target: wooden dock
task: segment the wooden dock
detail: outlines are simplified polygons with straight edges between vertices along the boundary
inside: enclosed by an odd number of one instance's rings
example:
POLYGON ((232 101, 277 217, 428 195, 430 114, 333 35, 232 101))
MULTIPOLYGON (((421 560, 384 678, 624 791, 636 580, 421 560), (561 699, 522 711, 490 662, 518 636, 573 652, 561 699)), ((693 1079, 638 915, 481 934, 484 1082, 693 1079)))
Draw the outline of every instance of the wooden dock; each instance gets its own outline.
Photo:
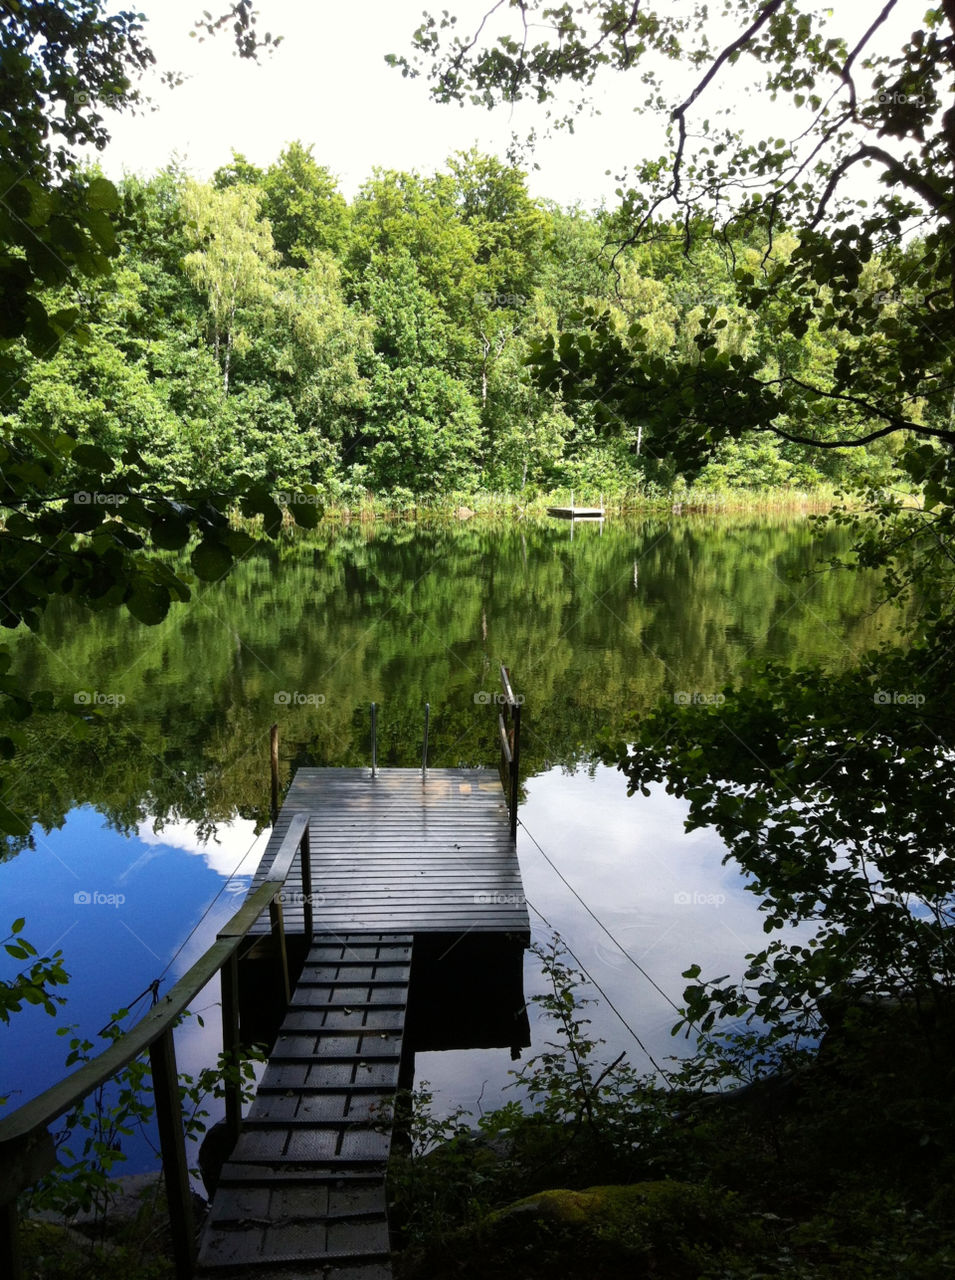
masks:
MULTIPOLYGON (((263 880, 296 812, 309 813, 314 927, 324 933, 376 932, 517 933, 529 942, 529 922, 516 853, 509 832, 506 799, 496 770, 482 769, 405 769, 335 768, 301 768, 294 777, 253 882, 253 890, 263 880)), ((294 866, 282 896, 285 929, 290 934, 304 933, 304 898, 300 871, 294 866)), ((255 929, 267 934, 269 921, 263 917, 255 929)))
MULTIPOLYGON (((520 991, 520 959, 531 932, 505 797, 497 771, 483 769, 369 769, 301 768, 292 781, 250 892, 264 882, 296 814, 307 814, 311 899, 307 904, 300 868, 288 875, 281 897, 283 924, 290 944, 298 938, 306 956, 256 1096, 233 1151, 223 1167, 200 1243, 198 1270, 207 1276, 268 1276, 275 1280, 319 1274, 327 1280, 391 1280, 385 1180, 391 1140, 388 1112, 399 1085, 413 1078, 413 1044, 407 1043, 406 1026, 416 936, 426 972, 451 968, 441 961, 446 951, 458 957, 477 947, 486 974, 488 954, 494 957, 487 988, 511 1006, 502 1012, 510 1042, 485 1026, 480 1043, 520 1045, 527 1026, 520 991), (307 937, 309 906, 314 933, 307 937)), ((260 921, 255 932, 268 933, 268 921, 260 921)), ((444 1005, 443 1021, 455 1021, 444 1005)))
POLYGON ((556 506, 547 508, 547 512, 551 517, 574 520, 585 519, 603 519, 605 513, 603 507, 591 507, 556 506))

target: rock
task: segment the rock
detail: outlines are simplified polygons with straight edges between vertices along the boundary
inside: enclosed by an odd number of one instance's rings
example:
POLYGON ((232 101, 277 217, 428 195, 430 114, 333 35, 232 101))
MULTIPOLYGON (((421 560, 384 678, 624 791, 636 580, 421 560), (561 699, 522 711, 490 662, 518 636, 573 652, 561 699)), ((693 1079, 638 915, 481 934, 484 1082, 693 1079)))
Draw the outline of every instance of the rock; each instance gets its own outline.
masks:
POLYGON ((547 1189, 488 1215, 478 1226, 455 1234, 442 1248, 418 1259, 407 1274, 428 1279, 518 1277, 524 1280, 594 1280, 627 1280, 663 1276, 671 1280, 696 1280, 700 1274, 720 1274, 743 1249, 759 1245, 764 1228, 740 1208, 734 1194, 673 1180, 621 1186, 595 1186, 581 1190, 547 1189))

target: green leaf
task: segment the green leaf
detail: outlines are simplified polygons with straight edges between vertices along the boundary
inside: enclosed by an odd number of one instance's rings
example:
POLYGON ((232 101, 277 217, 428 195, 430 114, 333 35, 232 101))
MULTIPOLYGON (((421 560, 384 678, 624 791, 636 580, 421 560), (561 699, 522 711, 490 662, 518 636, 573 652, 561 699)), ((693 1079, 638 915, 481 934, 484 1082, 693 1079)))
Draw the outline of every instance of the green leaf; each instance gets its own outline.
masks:
POLYGON ((218 539, 206 539, 195 548, 190 558, 191 564, 197 576, 204 581, 217 581, 227 573, 232 564, 232 553, 228 546, 218 539))
POLYGON ((179 550, 188 543, 190 536, 190 527, 188 521, 174 517, 164 517, 156 522, 150 530, 152 541, 158 547, 165 550, 179 550))
POLYGON ((131 615, 139 621, 148 625, 155 625, 162 621, 168 612, 170 601, 169 592, 165 587, 145 577, 140 577, 136 581, 130 595, 126 598, 125 603, 131 615))
POLYGON ((113 458, 104 450, 98 446, 87 444, 79 444, 73 451, 72 456, 73 460, 83 467, 105 474, 111 472, 115 466, 113 458))
POLYGON ((113 183, 101 176, 94 179, 87 189, 87 201, 91 209, 109 212, 117 212, 120 207, 119 195, 113 183))

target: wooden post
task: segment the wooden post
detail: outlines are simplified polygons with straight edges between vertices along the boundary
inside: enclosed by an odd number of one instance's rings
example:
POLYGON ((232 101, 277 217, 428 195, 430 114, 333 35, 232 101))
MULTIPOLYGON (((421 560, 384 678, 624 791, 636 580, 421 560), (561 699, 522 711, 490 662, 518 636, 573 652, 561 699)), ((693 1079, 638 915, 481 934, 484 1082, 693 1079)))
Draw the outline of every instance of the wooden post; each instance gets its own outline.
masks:
POLYGON ((371 705, 371 761, 372 777, 376 777, 377 757, 377 707, 374 701, 371 705))
POLYGON ((306 945, 310 945, 313 934, 312 873, 310 850, 310 838, 308 824, 303 831, 300 847, 302 887, 304 898, 304 920, 306 945))
POLYGON ((150 1061, 172 1240, 175 1269, 178 1280, 191 1280, 195 1253, 195 1236, 191 1192, 183 1132, 181 1104, 172 1026, 169 1026, 150 1046, 150 1061))
POLYGON ((510 804, 510 832, 512 840, 516 842, 519 781, 520 734, 521 707, 516 703, 511 707, 512 727, 510 778, 511 785, 510 804))
POLYGON ((279 809, 279 729, 278 724, 272 724, 270 731, 270 755, 271 777, 271 816, 273 828, 277 820, 279 809))
POLYGON ((17 1202, 15 1198, 0 1206, 0 1274, 12 1280, 23 1280, 22 1263, 19 1248, 17 1202))
MULTIPOLYGON (((238 953, 233 953, 220 971, 223 1048, 231 1064, 238 1072, 240 1047, 238 1000, 238 953)), ((238 1141, 241 1122, 241 1082, 238 1078, 234 1083, 228 1083, 225 1087, 225 1117, 231 1147, 238 1141)))
POLYGON ((288 958, 282 906, 281 902, 277 896, 269 906, 273 940, 277 943, 279 960, 281 968, 282 991, 286 1008, 290 1002, 291 992, 288 958))
POLYGON ((422 778, 426 777, 427 763, 430 703, 425 703, 423 748, 422 755, 422 778))

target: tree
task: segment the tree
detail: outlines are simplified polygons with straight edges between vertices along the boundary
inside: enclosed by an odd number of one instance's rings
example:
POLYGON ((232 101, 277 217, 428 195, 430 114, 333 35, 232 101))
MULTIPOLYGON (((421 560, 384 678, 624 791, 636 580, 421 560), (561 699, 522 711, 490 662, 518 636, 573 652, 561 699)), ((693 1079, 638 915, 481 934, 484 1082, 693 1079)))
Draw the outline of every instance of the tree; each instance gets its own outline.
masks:
MULTIPOLYGON (((49 358, 68 335, 76 342, 88 338, 77 303, 83 281, 106 276, 117 253, 114 219, 121 207, 116 188, 101 175, 78 167, 75 148, 87 144, 103 147, 109 135, 104 111, 134 108, 138 98, 133 79, 153 62, 138 14, 107 12, 102 0, 75 0, 54 6, 41 0, 24 0, 0 14, 0 283, 4 303, 0 325, 0 392, 10 393, 29 357, 49 358)), ((279 530, 282 515, 271 496, 257 486, 236 482, 228 492, 177 485, 174 499, 142 474, 143 458, 131 447, 117 457, 52 424, 20 433, 9 418, 0 433, 0 514, 0 597, 4 627, 35 626, 51 598, 64 592, 97 608, 122 606, 147 623, 160 621, 173 601, 189 599, 189 584, 172 570, 161 552, 184 547, 197 534, 191 565, 199 577, 218 577, 248 545, 248 538, 228 528, 227 503, 241 499, 246 510, 264 514, 266 532, 279 530)), ((7 675, 9 656, 0 653, 0 694, 4 696, 0 757, 9 758, 23 738, 17 723, 54 699, 22 688, 7 675)), ((239 55, 254 58, 260 46, 274 43, 270 34, 259 40, 250 0, 236 0, 218 19, 206 14, 199 27, 210 33, 231 23, 239 55)), ((23 821, 0 805, 0 824, 7 830, 22 831, 23 821)), ((62 709, 82 714, 67 702, 62 709)))
POLYGON ((254 187, 235 185, 220 191, 205 185, 190 183, 185 188, 183 206, 189 232, 196 247, 184 260, 185 271, 205 295, 210 318, 213 348, 217 362, 221 363, 224 395, 228 396, 233 346, 246 340, 236 318, 241 307, 265 299, 275 286, 269 272, 278 262, 269 224, 259 218, 260 194, 254 187))
POLYGON ((755 233, 770 247, 781 232, 791 231, 799 243, 786 259, 767 259, 736 273, 743 301, 754 311, 774 299, 780 304, 776 334, 802 336, 814 318, 825 328, 860 339, 859 351, 838 361, 818 384, 790 372, 765 377, 759 357, 718 352, 719 319, 709 310, 697 340, 698 358, 660 380, 661 369, 633 333, 626 342, 597 310, 586 314, 577 332, 544 344, 536 360, 545 385, 562 384, 566 394, 608 405, 608 419, 627 420, 656 407, 671 449, 696 466, 719 441, 753 429, 822 448, 857 447, 898 431, 955 444, 950 410, 955 361, 949 339, 955 317, 955 107, 946 95, 955 57, 955 3, 933 6, 899 50, 881 38, 900 5, 890 0, 875 14, 816 15, 794 0, 736 0, 725 10, 739 32, 720 46, 703 3, 627 7, 605 0, 549 9, 543 0, 515 1, 492 9, 472 40, 455 35, 453 18, 427 18, 415 35, 416 59, 392 58, 406 75, 417 75, 430 59, 431 95, 440 102, 471 100, 491 106, 532 96, 549 107, 559 125, 573 120, 604 72, 625 72, 644 86, 640 110, 664 112, 671 154, 639 163, 632 184, 622 192, 618 247, 675 234, 688 254, 707 236, 729 248, 734 238, 755 233), (786 101, 802 119, 789 138, 761 137, 716 121, 722 110, 716 93, 736 84, 786 101), (890 310, 883 293, 864 288, 864 269, 875 253, 897 258, 914 228, 924 232, 917 255, 909 255, 890 310), (822 399, 839 411, 843 428, 837 438, 822 439, 811 430, 814 410, 822 399), (700 69, 690 93, 669 92, 662 69, 666 60, 700 69), (856 176, 867 169, 880 180, 875 198, 862 203, 856 176), (556 94, 567 85, 578 92, 570 109, 558 111, 556 94))
POLYGON ((917 501, 868 491, 869 511, 837 517, 856 524, 855 562, 885 568, 887 594, 919 605, 901 644, 878 651, 839 677, 820 669, 751 671, 714 706, 661 705, 610 750, 636 791, 659 781, 689 802, 689 826, 714 825, 760 898, 771 940, 738 977, 706 979, 695 965, 686 971, 685 1024, 706 1036, 719 1018, 758 1072, 780 1062, 804 1033, 819 1036, 825 1001, 897 997, 902 1018, 921 1034, 927 1008, 944 1017, 955 991, 952 951, 955 851, 943 816, 955 729, 949 709, 955 634, 955 422, 953 418, 955 303, 955 2, 930 6, 907 39, 888 34, 901 4, 814 12, 798 0, 733 0, 723 8, 733 32, 714 26, 704 3, 645 6, 594 0, 554 7, 541 0, 494 5, 472 39, 456 35, 453 17, 427 18, 415 35, 416 60, 392 59, 409 76, 430 64, 432 95, 439 101, 511 102, 533 96, 564 126, 588 103, 603 73, 624 72, 637 83, 641 110, 663 112, 669 152, 638 164, 610 221, 623 301, 634 257, 676 246, 693 265, 713 249, 724 256, 735 300, 760 321, 744 341, 727 341, 734 298, 707 298, 689 327, 686 314, 673 316, 673 344, 639 314, 622 325, 614 306, 585 305, 560 332, 544 336, 532 358, 540 385, 592 406, 604 432, 620 434, 637 421, 651 427, 656 452, 695 472, 711 458, 773 439, 811 459, 894 441, 917 501), (786 101, 795 121, 787 137, 761 136, 758 114, 745 129, 725 120, 729 86, 786 101), (690 90, 667 85, 666 62, 694 68, 690 90), (786 926, 810 923, 814 936, 789 943, 780 934, 786 926), (569 109, 557 107, 558 90, 576 93, 569 109))

